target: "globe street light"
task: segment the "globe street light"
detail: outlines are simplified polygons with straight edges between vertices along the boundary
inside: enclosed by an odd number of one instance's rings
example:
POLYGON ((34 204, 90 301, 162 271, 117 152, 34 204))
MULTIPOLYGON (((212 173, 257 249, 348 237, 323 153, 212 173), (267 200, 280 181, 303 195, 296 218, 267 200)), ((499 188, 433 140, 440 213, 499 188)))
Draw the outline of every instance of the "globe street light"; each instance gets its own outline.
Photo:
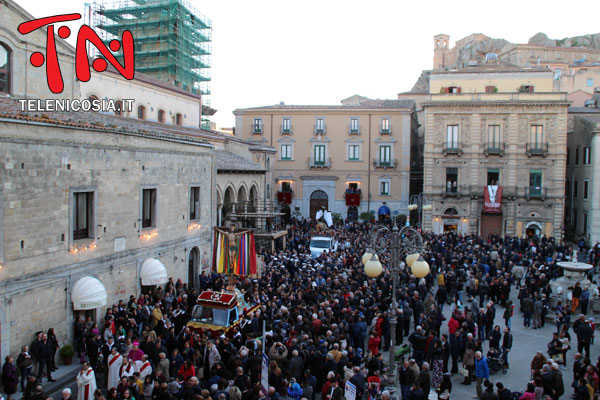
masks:
POLYGON ((428 275, 430 271, 428 263, 420 256, 419 256, 418 260, 417 260, 412 264, 411 269, 412 274, 417 278, 423 278, 428 275))
POLYGON ((406 264, 410 267, 412 267, 413 263, 420 257, 420 254, 418 253, 411 253, 413 254, 408 254, 406 257, 406 264))
POLYGON ((390 316, 390 336, 391 340, 388 365, 389 369, 388 375, 393 381, 395 377, 395 367, 394 363, 397 316, 397 289, 399 272, 408 264, 413 274, 419 278, 425 277, 429 272, 429 267, 418 252, 423 250, 423 240, 419 232, 410 226, 406 226, 399 230, 394 220, 394 225, 391 230, 384 226, 374 226, 370 235, 370 246, 361 258, 365 268, 365 273, 372 278, 378 277, 382 271, 382 265, 375 253, 379 252, 384 260, 388 262, 389 271, 392 277, 392 304, 390 316), (384 251, 389 248, 390 252, 389 257, 383 257, 384 251), (405 256, 406 264, 400 260, 405 256))
POLYGON ((379 276, 381 274, 382 270, 382 265, 375 254, 373 254, 369 261, 365 264, 365 271, 367 275, 371 278, 375 278, 379 276))

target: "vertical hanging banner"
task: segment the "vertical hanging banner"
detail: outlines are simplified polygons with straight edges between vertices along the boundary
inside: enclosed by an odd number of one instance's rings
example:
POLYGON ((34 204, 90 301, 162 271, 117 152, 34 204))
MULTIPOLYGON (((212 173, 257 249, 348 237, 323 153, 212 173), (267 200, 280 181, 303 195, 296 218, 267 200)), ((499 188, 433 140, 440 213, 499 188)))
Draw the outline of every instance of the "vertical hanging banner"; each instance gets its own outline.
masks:
POLYGON ((502 186, 493 185, 489 185, 484 187, 484 204, 483 213, 502 213, 501 207, 502 193, 502 186))
POLYGON ((239 276, 254 275, 257 273, 256 266, 256 256, 254 235, 252 230, 237 230, 237 227, 234 226, 228 230, 215 227, 214 237, 212 270, 217 273, 238 275, 239 276))

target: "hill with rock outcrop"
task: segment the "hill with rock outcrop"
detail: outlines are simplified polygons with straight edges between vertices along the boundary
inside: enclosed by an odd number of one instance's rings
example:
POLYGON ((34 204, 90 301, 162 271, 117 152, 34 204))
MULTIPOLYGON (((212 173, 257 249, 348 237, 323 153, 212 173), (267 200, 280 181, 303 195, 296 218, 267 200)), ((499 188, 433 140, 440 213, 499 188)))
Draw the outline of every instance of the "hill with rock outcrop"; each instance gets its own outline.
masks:
POLYGON ((580 36, 569 37, 561 39, 549 39, 545 33, 540 32, 529 39, 528 44, 563 47, 567 48, 572 47, 580 47, 594 49, 600 49, 600 33, 592 34, 588 34, 580 36))

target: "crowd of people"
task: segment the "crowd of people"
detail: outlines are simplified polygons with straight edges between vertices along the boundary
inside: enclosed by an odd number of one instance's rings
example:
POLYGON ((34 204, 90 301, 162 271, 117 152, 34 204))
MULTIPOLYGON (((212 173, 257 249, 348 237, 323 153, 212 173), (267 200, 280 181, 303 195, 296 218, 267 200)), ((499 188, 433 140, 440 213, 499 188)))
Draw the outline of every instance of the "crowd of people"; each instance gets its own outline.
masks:
MULTIPOLYGON (((464 376, 463 385, 475 383, 474 398, 510 400, 515 394, 501 382, 491 383, 489 374, 507 370, 514 339, 512 329, 514 316, 522 312, 524 327, 542 328, 549 315, 555 315, 556 331, 545 353, 537 353, 531 364, 531 377, 518 399, 558 399, 566 393, 562 376, 571 346, 571 333, 577 337, 577 351, 573 358, 574 392, 577 400, 591 400, 599 388, 597 368, 590 360, 590 347, 594 331, 593 320, 587 319, 584 291, 574 288, 570 304, 559 304, 556 311, 549 309, 549 281, 562 275, 556 263, 571 258, 572 248, 547 238, 482 238, 474 236, 423 234, 425 248, 422 253, 432 272, 421 280, 414 277, 407 268, 400 271, 397 295, 397 329, 391 338, 392 277, 387 269, 378 278, 368 279, 360 260, 369 243, 370 224, 346 223, 331 231, 341 245, 335 252, 311 258, 309 246, 314 220, 291 220, 286 249, 260 252, 264 262, 261 277, 242 277, 231 282, 227 276, 202 273, 199 287, 191 290, 180 280, 172 280, 150 292, 121 301, 107 309, 101 324, 79 318, 74 324, 75 347, 83 367, 77 376, 78 400, 187 400, 257 400, 266 396, 261 391, 262 353, 268 354, 268 397, 272 400, 342 400, 346 381, 354 384, 357 399, 389 399, 395 396, 410 400, 422 400, 437 392, 438 400, 452 397, 452 376, 464 376), (243 317, 229 334, 201 332, 186 326, 199 293, 205 290, 220 292, 234 283, 249 303, 261 304, 257 310, 243 317), (382 355, 393 343, 399 347, 397 367, 390 371, 382 355), (519 304, 513 304, 510 294, 516 291, 519 304), (395 393, 387 388, 397 382, 400 390, 395 393), (496 324, 496 313, 501 314, 504 324, 496 324), (582 315, 570 321, 577 309, 582 315)), ((24 400, 47 400, 41 385, 44 372, 50 382, 56 346, 48 334, 40 333, 30 348, 25 347, 14 366, 12 358, 5 360, 2 376, 6 394, 16 393, 19 369, 24 400), (36 375, 31 372, 31 357, 40 364, 36 375)), ((390 252, 378 254, 383 265, 388 265, 390 252)))

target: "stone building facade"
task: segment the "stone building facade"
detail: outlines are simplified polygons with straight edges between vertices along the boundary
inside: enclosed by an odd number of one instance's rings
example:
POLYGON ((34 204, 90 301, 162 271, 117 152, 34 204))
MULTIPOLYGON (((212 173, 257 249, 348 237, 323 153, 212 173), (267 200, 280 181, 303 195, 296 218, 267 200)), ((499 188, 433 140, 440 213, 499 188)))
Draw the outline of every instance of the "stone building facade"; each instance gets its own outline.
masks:
POLYGON ((393 216, 406 215, 409 196, 411 135, 415 134, 417 127, 413 100, 367 100, 360 96, 353 96, 338 106, 313 106, 277 105, 234 110, 236 121, 236 136, 260 145, 267 145, 275 148, 273 181, 268 182, 276 193, 283 212, 300 217, 314 217, 317 210, 324 208, 339 214, 342 218, 357 219, 362 212, 372 211, 375 215, 385 203, 393 216))
POLYGON ((270 157, 275 150, 216 132, 198 129, 201 99, 139 74, 130 82, 112 72, 94 73, 86 84, 72 79, 75 51, 68 43, 56 38, 65 87, 64 93, 55 95, 48 90, 44 68, 33 68, 28 61, 33 51, 44 51, 46 42, 45 27, 23 37, 17 33, 18 24, 35 18, 11 0, 0 0, 0 61, 4 55, 9 62, 0 66, 0 357, 18 354, 21 345, 31 343, 34 332, 54 327, 61 344, 70 343, 74 315, 89 316, 100 323, 107 306, 141 293, 148 282, 144 266, 150 264, 166 277, 178 279, 191 286, 196 285, 200 271, 210 268, 213 226, 219 222, 220 187, 225 191, 254 193, 259 201, 267 196, 266 179, 271 179, 270 157), (145 115, 105 112, 21 112, 18 99, 86 99, 92 97, 117 100, 131 96, 148 111, 145 115), (86 304, 77 284, 91 279, 107 293, 102 302, 86 304), (238 163, 225 174, 218 167, 219 154, 230 153, 238 163), (170 117, 160 121, 158 114, 161 109, 170 117), (180 113, 182 118, 171 117, 180 113))
POLYGON ((599 182, 600 176, 600 106, 594 107, 569 107, 569 127, 567 143, 567 168, 565 187, 566 204, 565 209, 565 223, 567 237, 577 243, 582 238, 591 246, 600 241, 600 186, 599 182))
MULTIPOLYGON (((70 291, 79 279, 86 276, 97 278, 105 287, 109 304, 141 291, 140 268, 145 259, 154 258, 162 263, 168 275, 192 284, 200 271, 201 256, 206 259, 211 250, 211 227, 215 218, 214 195, 207 183, 215 184, 216 175, 212 160, 213 146, 204 140, 174 133, 161 135, 118 128, 110 129, 83 122, 90 120, 84 115, 56 115, 45 121, 33 116, 25 117, 9 110, 8 100, 3 100, 0 112, 1 195, 0 218, 2 268, 1 303, 2 355, 17 351, 20 345, 31 342, 33 329, 55 328, 61 339, 70 337, 74 313, 70 291), (198 194, 194 210, 190 210, 192 193, 198 194), (78 122, 68 124, 67 118, 78 122)), ((104 308, 80 313, 97 318, 102 317, 104 308)), ((96 115, 97 121, 114 122, 114 117, 96 115)))
POLYGON ((566 152, 567 106, 566 93, 552 92, 552 72, 505 65, 501 63, 491 63, 482 66, 453 71, 435 71, 431 74, 429 95, 422 103, 425 116, 424 165, 424 192, 432 201, 432 210, 424 212, 423 228, 438 233, 453 229, 461 234, 502 235, 544 235, 560 238, 564 206, 564 187, 566 152), (498 188, 502 189, 499 208, 493 212, 484 212, 484 196, 496 193, 498 188))

